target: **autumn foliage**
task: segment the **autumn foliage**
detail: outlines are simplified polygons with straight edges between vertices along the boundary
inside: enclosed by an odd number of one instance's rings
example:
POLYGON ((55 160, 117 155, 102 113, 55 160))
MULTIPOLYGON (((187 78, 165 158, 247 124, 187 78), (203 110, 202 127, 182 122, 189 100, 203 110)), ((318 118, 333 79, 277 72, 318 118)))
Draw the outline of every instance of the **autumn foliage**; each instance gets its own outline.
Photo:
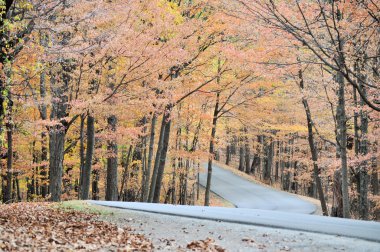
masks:
MULTIPOLYGON (((198 172, 205 172, 203 162, 211 163, 216 159, 247 173, 259 180, 284 190, 326 200, 326 215, 367 219, 379 219, 379 155, 378 140, 380 131, 379 56, 379 7, 372 1, 281 1, 263 0, 205 1, 127 0, 105 1, 34 1, 15 1, 1 9, 1 122, 1 198, 3 202, 81 199, 96 199, 156 202, 179 204, 195 204, 199 193, 197 183, 198 172)), ((209 203, 206 189, 205 204, 209 203)))

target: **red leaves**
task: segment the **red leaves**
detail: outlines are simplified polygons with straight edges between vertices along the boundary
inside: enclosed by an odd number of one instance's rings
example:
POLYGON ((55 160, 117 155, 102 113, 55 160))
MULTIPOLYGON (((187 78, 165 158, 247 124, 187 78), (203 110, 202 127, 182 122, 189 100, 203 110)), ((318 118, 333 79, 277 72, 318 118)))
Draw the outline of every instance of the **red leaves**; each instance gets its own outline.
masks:
POLYGON ((0 250, 12 251, 35 250, 87 250, 122 250, 151 251, 153 247, 150 241, 141 235, 132 234, 128 228, 118 228, 116 225, 97 220, 95 215, 76 211, 68 211, 56 208, 52 204, 44 203, 18 203, 20 204, 0 205, 0 250))

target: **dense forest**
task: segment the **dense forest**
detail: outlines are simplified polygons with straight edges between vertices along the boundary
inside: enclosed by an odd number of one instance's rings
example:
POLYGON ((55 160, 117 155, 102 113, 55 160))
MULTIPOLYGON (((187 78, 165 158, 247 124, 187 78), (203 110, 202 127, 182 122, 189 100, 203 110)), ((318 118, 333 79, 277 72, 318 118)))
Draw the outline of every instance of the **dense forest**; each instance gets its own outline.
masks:
POLYGON ((317 198, 325 215, 349 218, 380 220, 379 172, 380 100, 380 4, 372 0, 333 1, 310 0, 221 0, 92 0, 1 0, 0 39, 1 46, 0 111, 0 144, 1 148, 0 181, 0 200, 5 203, 24 201, 59 201, 71 199, 96 199, 181 204, 195 204, 199 196, 198 173, 207 171, 207 182, 203 202, 209 206, 213 162, 231 166, 269 185, 291 192, 317 198))

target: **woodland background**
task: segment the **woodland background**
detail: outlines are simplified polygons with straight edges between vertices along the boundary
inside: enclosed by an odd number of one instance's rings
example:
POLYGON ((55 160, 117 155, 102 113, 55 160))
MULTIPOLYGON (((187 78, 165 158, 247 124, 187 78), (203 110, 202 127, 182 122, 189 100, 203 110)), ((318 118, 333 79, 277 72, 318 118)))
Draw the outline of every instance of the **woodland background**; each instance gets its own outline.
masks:
POLYGON ((333 1, 311 0, 254 0, 207 1, 189 0, 109 0, 78 1, 62 0, 1 0, 0 41, 1 45, 0 114, 1 176, 0 199, 4 202, 80 199, 97 199, 185 204, 194 204, 199 196, 198 175, 208 161, 208 176, 204 204, 210 205, 210 181, 214 159, 248 173, 256 179, 280 189, 320 199, 324 215, 343 217, 380 220, 379 172, 380 90, 380 5, 373 0, 333 1))

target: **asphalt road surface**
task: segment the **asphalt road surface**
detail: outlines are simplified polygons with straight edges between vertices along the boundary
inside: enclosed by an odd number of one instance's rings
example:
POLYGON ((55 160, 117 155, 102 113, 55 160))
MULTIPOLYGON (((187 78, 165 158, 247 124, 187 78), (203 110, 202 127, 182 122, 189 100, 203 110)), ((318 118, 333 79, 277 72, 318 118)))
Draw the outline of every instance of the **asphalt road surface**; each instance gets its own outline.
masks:
MULTIPOLYGON (((301 199, 296 196, 289 193, 276 190, 247 180, 227 170, 221 168, 214 164, 213 167, 211 185, 211 190, 215 193, 233 204, 238 208, 260 209, 267 210, 272 210, 297 213, 313 214, 316 210, 316 205, 301 199)), ((206 174, 207 164, 204 164, 205 171, 200 174, 200 184, 206 187, 207 172, 206 174)))
MULTIPOLYGON (((311 232, 357 238, 371 241, 380 242, 380 223, 371 221, 362 221, 313 215, 309 215, 316 210, 315 205, 288 193, 275 190, 246 180, 238 176, 215 165, 213 168, 213 174, 211 187, 212 191, 236 205, 238 208, 209 207, 195 206, 188 206, 131 202, 89 201, 90 203, 100 205, 125 209, 178 216, 245 224, 311 232)), ((205 186, 206 174, 202 174, 199 182, 205 186)))
POLYGON ((96 201, 89 201, 90 203, 104 206, 141 211, 155 213, 165 214, 173 216, 179 216, 220 221, 243 224, 304 231, 357 238, 363 239, 371 241, 380 242, 380 223, 371 221, 364 221, 345 219, 313 215, 294 213, 288 213, 279 211, 239 208, 207 207, 199 206, 190 206, 163 204, 130 202, 96 201))

